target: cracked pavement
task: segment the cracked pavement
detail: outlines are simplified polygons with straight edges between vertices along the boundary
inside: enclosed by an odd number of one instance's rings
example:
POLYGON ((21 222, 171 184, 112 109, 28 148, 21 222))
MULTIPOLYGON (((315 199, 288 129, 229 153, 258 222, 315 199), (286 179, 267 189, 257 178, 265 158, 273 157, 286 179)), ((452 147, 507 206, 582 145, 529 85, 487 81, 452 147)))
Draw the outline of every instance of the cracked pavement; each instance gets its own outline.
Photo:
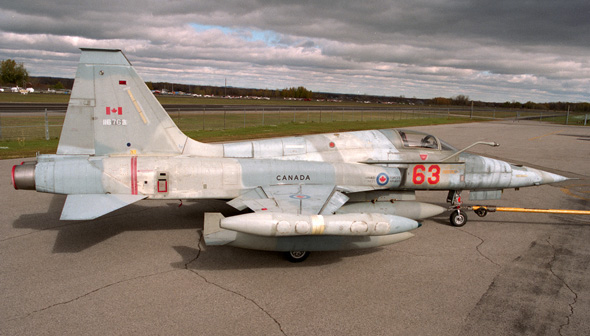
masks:
POLYGON ((569 305, 570 309, 570 313, 566 317, 566 322, 560 325, 559 332, 560 335, 563 335, 563 330, 570 325, 571 320, 574 314, 574 307, 578 299, 578 295, 572 288, 561 276, 556 273, 557 270, 553 268, 558 256, 558 253, 566 255, 571 255, 571 251, 567 250, 567 253, 564 253, 564 249, 560 247, 559 252, 556 248, 551 242, 550 237, 546 240, 553 250, 553 256, 552 260, 550 264, 550 270, 553 275, 561 281, 566 288, 570 291, 573 296, 572 302, 569 305))
MULTIPOLYGON (((291 264, 283 260, 280 254, 223 247, 207 247, 200 243, 203 211, 232 213, 230 207, 219 201, 186 202, 179 208, 177 202, 140 202, 93 221, 59 222, 59 217, 65 197, 13 190, 10 184, 10 168, 22 160, 0 160, 0 207, 0 335, 123 334, 274 335, 346 335, 361 334, 384 335, 496 335, 500 334, 579 335, 590 333, 590 219, 557 215, 506 213, 492 213, 482 219, 469 212, 469 223, 461 228, 447 226, 448 214, 427 220, 412 239, 383 248, 355 251, 313 253, 305 263, 291 264)), ((464 147, 476 141, 499 141, 501 148, 475 147, 483 154, 536 165, 580 180, 567 181, 564 185, 506 190, 501 201, 485 203, 506 206, 590 209, 586 185, 590 185, 588 165, 589 143, 566 134, 590 134, 590 128, 520 122, 421 127, 458 147, 464 147)), ((445 192, 420 192, 419 197, 425 201, 444 203, 445 192)))
POLYGON ((198 247, 198 251, 195 257, 184 265, 185 269, 193 273, 202 279, 209 284, 213 285, 223 290, 236 295, 250 302, 263 312, 271 319, 275 322, 281 333, 285 335, 284 331, 279 321, 275 318, 258 303, 254 300, 238 292, 211 281, 210 281, 203 275, 198 271, 198 267, 193 268, 192 264, 197 262, 200 255, 202 251, 202 245, 204 245, 202 230, 198 233, 200 233, 198 240, 199 242, 198 247))

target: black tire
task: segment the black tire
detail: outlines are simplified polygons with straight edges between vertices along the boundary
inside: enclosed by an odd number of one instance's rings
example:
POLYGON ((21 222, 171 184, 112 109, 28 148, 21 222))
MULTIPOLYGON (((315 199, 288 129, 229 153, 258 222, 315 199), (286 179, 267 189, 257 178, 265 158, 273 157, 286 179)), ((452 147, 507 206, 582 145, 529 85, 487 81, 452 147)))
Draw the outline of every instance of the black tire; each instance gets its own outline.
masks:
POLYGON ((465 225, 467 223, 468 219, 466 214, 464 211, 456 210, 451 213, 450 218, 450 224, 456 227, 461 227, 465 225))
POLYGON ((484 217, 486 216, 488 211, 485 208, 481 207, 474 211, 479 217, 484 217))
POLYGON ((285 258, 290 262, 295 263, 303 262, 304 261, 309 257, 310 253, 309 251, 290 251, 284 253, 285 258))

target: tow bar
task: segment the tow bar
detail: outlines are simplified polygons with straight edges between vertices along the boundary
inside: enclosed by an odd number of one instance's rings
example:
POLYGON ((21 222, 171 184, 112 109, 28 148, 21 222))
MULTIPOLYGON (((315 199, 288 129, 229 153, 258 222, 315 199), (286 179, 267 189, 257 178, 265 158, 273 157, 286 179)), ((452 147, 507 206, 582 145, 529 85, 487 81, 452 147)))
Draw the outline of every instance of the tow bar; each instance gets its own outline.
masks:
POLYGON ((468 210, 472 210, 480 217, 486 216, 488 212, 513 212, 536 213, 563 214, 584 215, 590 215, 590 211, 584 210, 576 210, 554 209, 540 209, 522 208, 506 207, 488 206, 484 206, 478 205, 476 206, 467 206, 468 210))

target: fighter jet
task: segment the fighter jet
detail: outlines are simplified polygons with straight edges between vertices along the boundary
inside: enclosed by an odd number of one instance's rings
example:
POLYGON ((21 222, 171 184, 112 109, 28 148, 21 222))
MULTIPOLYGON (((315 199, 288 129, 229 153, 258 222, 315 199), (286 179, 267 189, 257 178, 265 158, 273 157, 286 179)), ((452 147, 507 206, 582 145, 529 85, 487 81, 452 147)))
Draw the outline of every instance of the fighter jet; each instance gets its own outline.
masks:
POLYGON ((432 135, 408 130, 387 129, 323 134, 215 144, 198 143, 180 131, 120 50, 82 49, 81 56, 56 155, 38 155, 35 161, 12 167, 12 181, 15 188, 67 195, 60 220, 90 220, 141 200, 168 199, 182 200, 221 199, 244 213, 225 218, 221 213, 205 213, 203 234, 206 245, 227 245, 243 248, 284 252, 291 262, 305 261, 310 251, 346 250, 381 246, 405 240, 413 236, 410 232, 420 226, 419 221, 451 210, 450 223, 457 226, 465 225, 467 218, 461 207, 461 191, 470 190, 470 199, 499 199, 504 188, 519 188, 563 181, 566 177, 465 152, 470 147, 458 150, 432 135), (449 208, 416 201, 416 190, 448 190, 449 208))

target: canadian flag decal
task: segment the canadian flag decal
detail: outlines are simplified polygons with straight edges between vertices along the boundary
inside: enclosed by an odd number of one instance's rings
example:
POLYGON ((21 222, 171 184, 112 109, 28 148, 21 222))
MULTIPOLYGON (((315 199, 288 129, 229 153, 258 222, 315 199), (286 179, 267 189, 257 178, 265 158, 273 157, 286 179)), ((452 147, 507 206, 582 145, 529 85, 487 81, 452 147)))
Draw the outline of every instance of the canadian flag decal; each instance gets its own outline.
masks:
POLYGON ((108 115, 115 114, 122 115, 122 107, 106 107, 106 114, 108 115))

